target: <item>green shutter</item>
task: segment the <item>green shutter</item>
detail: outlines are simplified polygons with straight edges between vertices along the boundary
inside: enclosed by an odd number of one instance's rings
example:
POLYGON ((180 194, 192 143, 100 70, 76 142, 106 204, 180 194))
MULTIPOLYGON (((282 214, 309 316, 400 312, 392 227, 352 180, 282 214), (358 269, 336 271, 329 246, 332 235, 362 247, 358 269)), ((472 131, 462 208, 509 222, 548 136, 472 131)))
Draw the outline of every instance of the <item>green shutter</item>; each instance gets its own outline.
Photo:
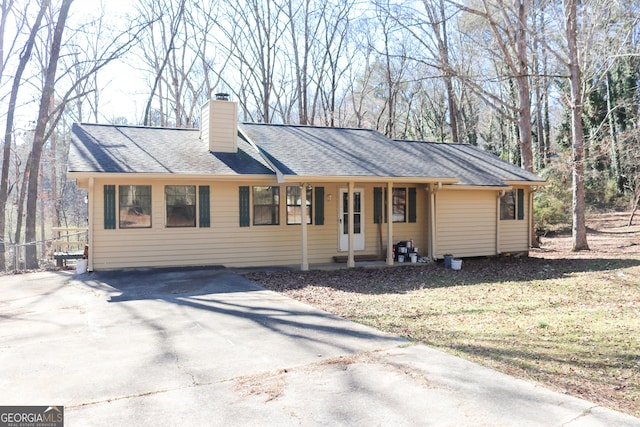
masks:
POLYGON ((416 188, 411 186, 408 190, 408 223, 414 223, 417 221, 416 202, 416 188))
POLYGON ((382 187, 374 187, 374 207, 373 211, 374 217, 374 223, 377 224, 381 222, 383 209, 382 187))
POLYGON ((250 227, 250 186, 239 186, 239 205, 240 227, 250 227))
POLYGON ((315 205, 314 213, 315 217, 315 225, 324 225, 324 187, 315 187, 315 200, 312 201, 315 205))
POLYGON ((209 186, 199 186, 199 227, 210 227, 210 190, 209 186))
POLYGON ((116 190, 115 185, 104 185, 104 229, 116 229, 116 190))
POLYGON ((523 220, 524 218, 524 190, 522 189, 518 189, 517 192, 517 219, 519 220, 523 220))

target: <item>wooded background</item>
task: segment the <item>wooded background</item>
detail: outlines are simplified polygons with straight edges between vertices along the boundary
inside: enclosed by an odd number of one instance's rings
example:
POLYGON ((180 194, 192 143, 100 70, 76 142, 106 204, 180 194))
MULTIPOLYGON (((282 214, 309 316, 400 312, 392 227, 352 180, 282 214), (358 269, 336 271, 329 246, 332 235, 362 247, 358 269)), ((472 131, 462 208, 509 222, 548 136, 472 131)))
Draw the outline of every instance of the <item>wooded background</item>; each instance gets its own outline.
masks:
POLYGON ((0 208, 0 271, 11 268, 7 250, 25 242, 25 268, 36 268, 46 260, 45 245, 29 244, 49 240, 51 227, 86 225, 84 197, 65 176, 70 124, 77 121, 152 126, 198 127, 200 107, 214 92, 226 92, 239 103, 242 121, 376 129, 391 138, 470 143, 543 176, 551 184, 536 193, 536 228, 542 233, 557 224, 571 224, 574 250, 588 250, 585 217, 586 208, 630 209, 630 224, 640 199, 639 35, 640 1, 576 0, 371 1, 341 0, 204 1, 200 0, 132 0, 116 14, 98 2, 63 0, 0 0, 0 126, 3 138, 0 208), (105 115, 103 104, 113 90, 113 64, 128 68, 142 82, 130 95, 146 100, 140 113, 128 105, 105 115))

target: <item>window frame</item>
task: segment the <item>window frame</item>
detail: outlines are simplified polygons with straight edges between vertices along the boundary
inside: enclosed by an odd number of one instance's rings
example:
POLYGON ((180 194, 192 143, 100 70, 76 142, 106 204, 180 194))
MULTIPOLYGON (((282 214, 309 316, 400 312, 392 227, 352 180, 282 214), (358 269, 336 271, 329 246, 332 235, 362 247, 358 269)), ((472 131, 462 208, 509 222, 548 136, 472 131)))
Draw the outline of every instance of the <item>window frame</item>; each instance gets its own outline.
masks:
POLYGON ((196 185, 164 185, 165 228, 194 228, 198 226, 198 190, 196 185), (191 222, 188 223, 170 223, 170 217, 175 217, 174 213, 176 209, 179 209, 193 217, 184 217, 191 222), (179 197, 184 197, 184 203, 179 203, 175 202, 169 206, 169 200, 171 196, 180 201, 179 197), (174 192, 173 194, 169 194, 170 189, 176 190, 177 188, 188 190, 183 193, 179 192, 174 192), (192 198, 192 203, 189 203, 189 198, 192 198))
POLYGON ((267 226, 280 225, 280 186, 253 186, 252 188, 253 226, 267 226), (272 203, 266 204, 257 204, 257 197, 256 191, 262 189, 269 189, 271 192, 270 197, 272 203), (258 223, 257 219, 266 216, 263 214, 257 215, 258 208, 263 208, 260 210, 265 210, 269 209, 271 214, 271 222, 262 222, 258 223))
POLYGON ((509 221, 516 220, 516 214, 517 198, 515 190, 507 190, 500 198, 500 220, 509 221), (511 198, 510 202, 507 198, 511 198))
POLYGON ((152 228, 153 223, 152 218, 152 185, 127 184, 127 185, 118 185, 118 229, 131 229, 152 228), (134 225, 136 226, 126 225, 126 220, 123 220, 123 207, 127 210, 127 215, 147 215, 145 208, 148 212, 149 221, 149 225, 134 225), (124 187, 128 187, 132 188, 135 187, 148 188, 148 206, 140 206, 139 200, 147 198, 147 194, 135 195, 135 192, 127 192, 122 191, 124 187), (128 204, 123 204, 123 194, 126 193, 129 198, 135 197, 137 199, 128 204), (138 209, 141 213, 137 213, 138 209))
MULTIPOLYGON (((301 187, 299 186, 286 186, 286 225, 300 225, 302 222, 301 187), (300 221, 296 222, 291 221, 290 216, 290 208, 299 209, 299 213, 300 221), (290 197, 295 197, 295 203, 290 203, 290 197), (290 194, 290 190, 295 190, 298 194, 290 194)), ((306 186, 307 198, 306 200, 307 204, 306 208, 307 224, 312 226, 313 222, 313 192, 311 187, 306 186)))
POLYGON ((408 192, 406 187, 392 187, 392 217, 393 223, 403 223, 407 222, 407 196, 408 192), (402 219, 396 218, 396 215, 399 215, 399 213, 395 211, 400 210, 397 208, 402 208, 402 219), (405 194, 402 196, 395 194, 402 192, 405 194), (400 200, 404 200, 401 203, 400 200))

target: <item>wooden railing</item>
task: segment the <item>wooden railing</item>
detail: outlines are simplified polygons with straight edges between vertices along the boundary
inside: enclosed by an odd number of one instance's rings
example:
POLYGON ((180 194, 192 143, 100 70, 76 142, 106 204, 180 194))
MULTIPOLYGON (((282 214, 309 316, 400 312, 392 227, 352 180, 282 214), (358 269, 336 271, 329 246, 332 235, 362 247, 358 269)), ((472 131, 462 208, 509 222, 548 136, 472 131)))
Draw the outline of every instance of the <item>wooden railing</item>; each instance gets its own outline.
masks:
POLYGON ((70 259, 80 259, 86 256, 86 248, 88 241, 88 227, 55 227, 51 230, 54 232, 53 249, 53 256, 58 266, 66 265, 66 261, 70 259))

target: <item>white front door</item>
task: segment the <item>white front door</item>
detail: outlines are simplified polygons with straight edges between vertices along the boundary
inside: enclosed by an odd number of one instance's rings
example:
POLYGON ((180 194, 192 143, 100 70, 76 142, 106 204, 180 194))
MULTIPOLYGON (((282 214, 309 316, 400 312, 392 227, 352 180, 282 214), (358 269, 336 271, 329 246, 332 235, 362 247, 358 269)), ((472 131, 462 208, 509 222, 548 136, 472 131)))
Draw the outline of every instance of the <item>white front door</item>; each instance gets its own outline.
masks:
POLYGON ((349 193, 347 189, 340 189, 340 193, 339 208, 340 212, 339 225, 339 233, 340 237, 339 246, 339 251, 347 251, 349 248, 349 208, 353 208, 354 228, 354 250, 364 250, 365 245, 364 232, 364 189, 354 189, 353 198, 352 203, 349 203, 349 193))

